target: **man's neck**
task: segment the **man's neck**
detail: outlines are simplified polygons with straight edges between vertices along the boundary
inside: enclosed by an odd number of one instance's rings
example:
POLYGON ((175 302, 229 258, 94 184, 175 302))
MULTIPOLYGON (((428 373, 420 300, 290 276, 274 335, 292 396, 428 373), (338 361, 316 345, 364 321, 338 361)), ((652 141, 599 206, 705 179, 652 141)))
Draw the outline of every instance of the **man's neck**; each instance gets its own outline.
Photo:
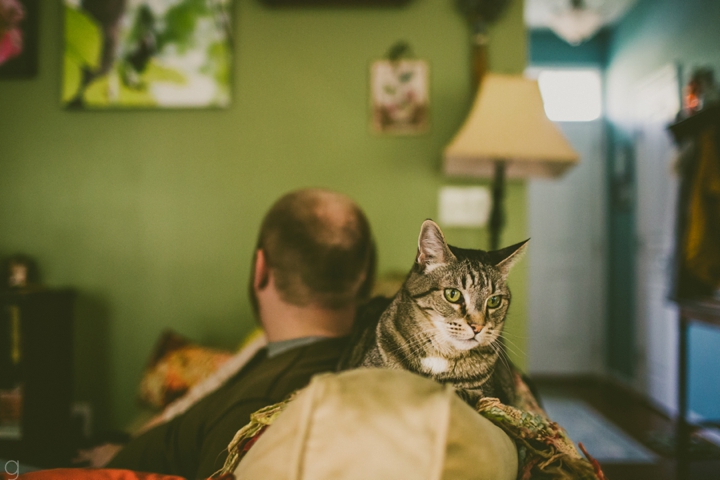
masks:
POLYGON ((327 338, 314 336, 312 337, 304 337, 274 342, 270 342, 266 345, 267 351, 267 358, 272 358, 286 352, 321 341, 328 340, 327 338))
POLYGON ((266 305, 262 305, 260 309, 260 319, 269 342, 275 342, 307 337, 323 337, 330 338, 344 336, 350 334, 355 314, 355 306, 351 305, 342 309, 328 309, 315 306, 298 306, 281 302, 273 302, 266 305))

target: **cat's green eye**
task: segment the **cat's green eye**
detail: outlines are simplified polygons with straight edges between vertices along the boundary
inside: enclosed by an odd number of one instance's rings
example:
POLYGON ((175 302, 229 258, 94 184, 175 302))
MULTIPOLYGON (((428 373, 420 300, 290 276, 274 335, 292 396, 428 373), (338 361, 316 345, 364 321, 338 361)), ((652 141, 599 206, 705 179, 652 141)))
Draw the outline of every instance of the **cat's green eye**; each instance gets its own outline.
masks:
POLYGON ((491 296, 487 301, 487 307, 493 309, 499 307, 503 299, 499 296, 495 295, 496 296, 491 296))
POLYGON ((451 303, 459 303, 462 298, 461 292, 458 290, 454 288, 446 288, 444 291, 444 295, 447 301, 451 303))

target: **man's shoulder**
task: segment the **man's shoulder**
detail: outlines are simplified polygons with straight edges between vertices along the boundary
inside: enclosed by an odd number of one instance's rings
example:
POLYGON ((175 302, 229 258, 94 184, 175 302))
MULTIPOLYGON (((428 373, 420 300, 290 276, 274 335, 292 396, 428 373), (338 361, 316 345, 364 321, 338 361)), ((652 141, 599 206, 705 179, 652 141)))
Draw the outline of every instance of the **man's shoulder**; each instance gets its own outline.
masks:
POLYGON ((277 403, 293 392, 307 385, 313 375, 335 370, 341 354, 347 343, 346 338, 320 340, 307 345, 294 348, 271 358, 265 358, 230 380, 227 385, 214 393, 211 401, 204 406, 203 439, 200 466, 196 476, 206 476, 221 467, 225 456, 217 456, 228 444, 238 430, 247 424, 252 413, 265 406, 277 403))
POLYGON ((255 365, 246 372, 242 372, 218 392, 218 401, 228 407, 235 403, 255 399, 265 399, 272 403, 280 401, 294 391, 305 386, 315 374, 335 370, 339 359, 347 344, 348 339, 344 337, 325 339, 284 352, 274 357, 265 359, 255 365))
MULTIPOLYGON (((201 430, 207 433, 227 430, 227 425, 232 424, 232 433, 247 423, 250 418, 250 414, 262 407, 280 402, 293 392, 306 386, 313 375, 334 370, 348 339, 323 340, 288 351, 271 358, 266 358, 254 365, 246 372, 241 372, 223 387, 212 394, 196 412, 192 412, 193 419, 185 419, 191 422, 198 421, 202 424, 201 430)), ((228 442, 232 435, 221 432, 221 436, 229 436, 228 442)))

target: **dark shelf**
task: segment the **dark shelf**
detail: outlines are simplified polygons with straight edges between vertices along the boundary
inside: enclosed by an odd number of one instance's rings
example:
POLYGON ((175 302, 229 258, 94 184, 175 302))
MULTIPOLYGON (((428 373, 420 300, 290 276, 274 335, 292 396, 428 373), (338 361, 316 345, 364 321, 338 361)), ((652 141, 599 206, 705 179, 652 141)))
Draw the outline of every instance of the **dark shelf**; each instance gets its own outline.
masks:
POLYGON ((684 311, 685 316, 691 318, 692 320, 714 325, 720 326, 720 301, 713 299, 705 299, 703 300, 685 301, 681 300, 678 304, 680 308, 684 311))
POLYGON ((711 125, 716 125, 720 124, 720 104, 716 103, 689 117, 672 124, 668 126, 676 141, 679 142, 690 136, 694 136, 707 127, 711 125))
POLYGON ((45 468, 67 466, 73 454, 71 442, 71 407, 73 396, 73 324, 74 292, 69 289, 26 288, 0 291, 0 382, 3 389, 21 388, 21 412, 19 437, 0 438, 0 458, 17 460, 24 463, 45 468))

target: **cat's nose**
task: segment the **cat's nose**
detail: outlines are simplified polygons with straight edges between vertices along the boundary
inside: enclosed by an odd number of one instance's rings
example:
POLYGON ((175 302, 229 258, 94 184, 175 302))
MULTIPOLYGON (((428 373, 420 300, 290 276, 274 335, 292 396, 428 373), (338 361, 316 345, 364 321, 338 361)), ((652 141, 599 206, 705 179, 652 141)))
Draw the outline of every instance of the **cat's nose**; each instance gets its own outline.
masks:
POLYGON ((486 323, 484 316, 479 312, 473 312, 465 318, 467 323, 475 334, 479 333, 485 325, 486 323))

